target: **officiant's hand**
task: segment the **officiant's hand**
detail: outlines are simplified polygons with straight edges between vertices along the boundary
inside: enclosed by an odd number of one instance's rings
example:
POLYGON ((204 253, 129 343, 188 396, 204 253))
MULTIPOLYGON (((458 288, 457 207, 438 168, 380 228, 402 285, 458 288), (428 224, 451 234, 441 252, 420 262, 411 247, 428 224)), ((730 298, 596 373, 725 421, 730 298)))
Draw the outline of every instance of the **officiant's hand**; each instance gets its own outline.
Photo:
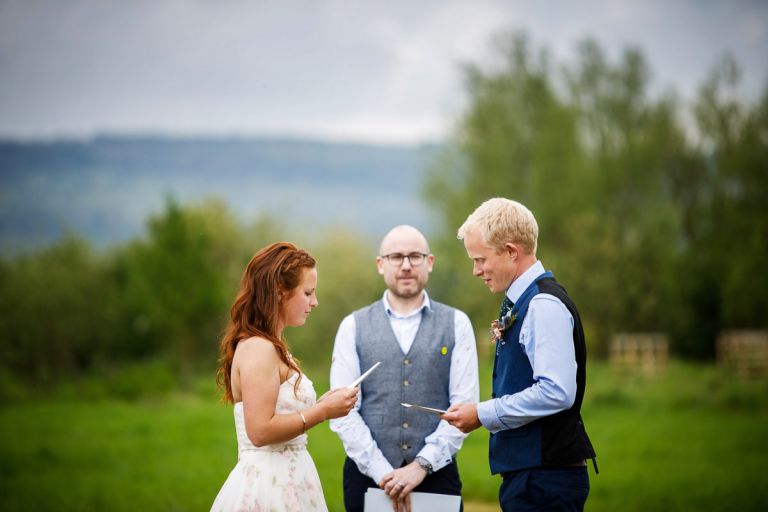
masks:
POLYGON ((409 464, 384 475, 381 482, 380 487, 385 491, 392 501, 395 512, 399 512, 404 509, 408 512, 411 510, 410 495, 411 491, 419 485, 427 475, 426 470, 414 460, 409 464))
POLYGON ((441 415, 441 419, 446 421, 460 430, 464 433, 468 433, 482 426, 477 413, 477 404, 471 403, 452 404, 445 414, 441 415))

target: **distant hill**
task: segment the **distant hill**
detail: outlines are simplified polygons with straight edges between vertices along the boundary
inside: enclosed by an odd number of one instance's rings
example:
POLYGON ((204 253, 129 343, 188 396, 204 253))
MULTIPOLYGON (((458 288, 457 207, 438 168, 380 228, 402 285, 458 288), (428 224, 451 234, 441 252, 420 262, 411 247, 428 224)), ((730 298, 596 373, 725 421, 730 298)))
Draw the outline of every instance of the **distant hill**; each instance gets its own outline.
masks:
POLYGON ((340 225, 377 238, 391 225, 406 222, 427 228, 431 220, 420 196, 423 173, 436 148, 432 146, 384 146, 281 139, 226 138, 98 137, 91 140, 42 142, 0 141, 0 252, 7 254, 46 245, 68 230, 79 232, 100 247, 125 240, 142 233, 147 215, 161 209, 166 195, 171 194, 182 203, 212 196, 224 199, 239 218, 248 220, 264 212, 283 216, 309 230, 340 225))

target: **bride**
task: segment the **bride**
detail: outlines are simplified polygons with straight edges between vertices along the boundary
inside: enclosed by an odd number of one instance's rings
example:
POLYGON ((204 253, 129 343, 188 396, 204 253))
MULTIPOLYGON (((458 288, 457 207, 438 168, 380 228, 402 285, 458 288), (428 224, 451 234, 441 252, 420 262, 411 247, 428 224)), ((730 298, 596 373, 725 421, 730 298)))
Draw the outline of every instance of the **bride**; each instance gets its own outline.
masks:
POLYGON ((256 253, 245 269, 238 294, 230 311, 230 320, 220 343, 220 365, 216 379, 223 391, 223 400, 234 404, 234 415, 238 446, 238 461, 214 501, 211 511, 296 511, 327 510, 316 468, 306 449, 306 431, 325 420, 346 415, 356 403, 358 388, 338 388, 327 393, 317 401, 313 386, 292 357, 282 336, 284 327, 303 325, 312 309, 319 305, 316 296, 317 273, 315 260, 310 254, 288 242, 270 244, 256 253))

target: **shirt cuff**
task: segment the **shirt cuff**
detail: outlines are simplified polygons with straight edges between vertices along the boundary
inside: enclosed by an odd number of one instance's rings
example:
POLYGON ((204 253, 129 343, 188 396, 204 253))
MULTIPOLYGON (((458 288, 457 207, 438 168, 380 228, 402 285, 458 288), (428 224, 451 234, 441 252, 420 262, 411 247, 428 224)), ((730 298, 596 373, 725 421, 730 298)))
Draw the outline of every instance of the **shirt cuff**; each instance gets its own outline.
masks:
POLYGON ((499 419, 496 409, 496 399, 478 403, 477 408, 478 419, 484 427, 492 433, 495 433, 509 428, 499 419))
POLYGON ((394 470, 386 459, 382 457, 380 460, 378 459, 372 461, 369 470, 368 476, 375 481, 376 485, 380 485, 381 482, 384 476, 394 470))

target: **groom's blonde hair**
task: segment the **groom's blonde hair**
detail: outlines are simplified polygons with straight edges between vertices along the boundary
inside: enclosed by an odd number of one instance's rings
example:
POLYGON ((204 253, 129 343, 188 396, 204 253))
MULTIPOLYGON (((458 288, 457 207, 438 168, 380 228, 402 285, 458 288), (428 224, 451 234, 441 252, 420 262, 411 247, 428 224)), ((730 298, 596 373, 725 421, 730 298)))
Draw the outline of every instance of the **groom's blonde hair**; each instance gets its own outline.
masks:
POLYGON ((457 238, 463 241, 468 231, 475 231, 479 233, 484 243, 498 251, 503 250, 505 244, 510 242, 521 245, 526 253, 535 255, 537 247, 538 225, 531 211, 519 202, 503 198, 492 198, 483 203, 469 215, 457 232, 457 238))

